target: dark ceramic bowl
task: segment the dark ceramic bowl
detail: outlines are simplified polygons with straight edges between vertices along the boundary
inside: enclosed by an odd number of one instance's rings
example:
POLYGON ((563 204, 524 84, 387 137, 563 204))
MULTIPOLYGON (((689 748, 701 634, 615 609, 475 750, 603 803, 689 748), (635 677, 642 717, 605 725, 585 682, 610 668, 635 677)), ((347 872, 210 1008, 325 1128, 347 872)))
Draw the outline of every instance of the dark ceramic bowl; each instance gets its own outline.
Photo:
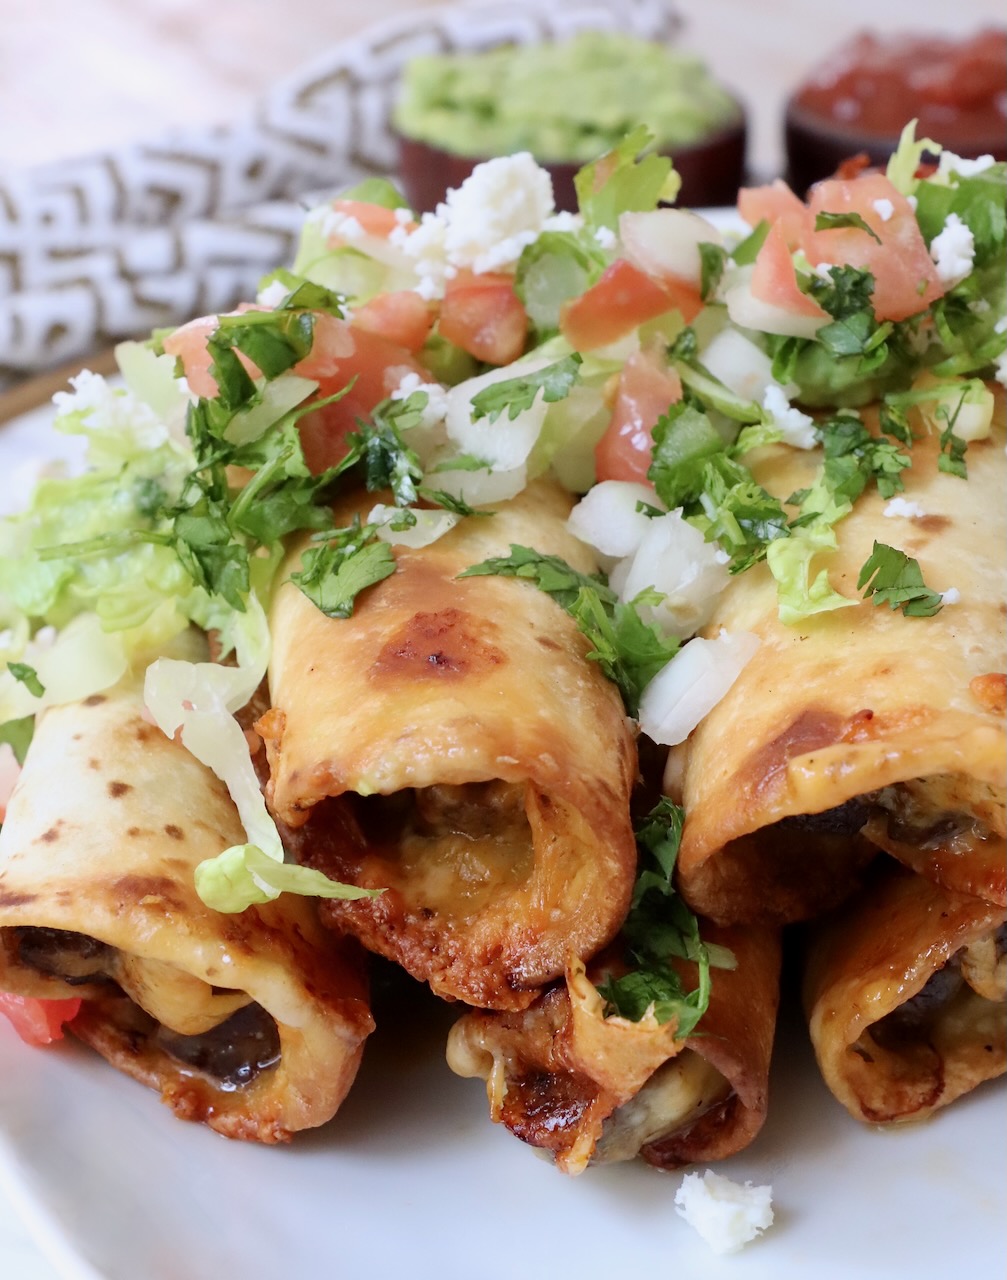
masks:
MULTIPOLYGON (((870 166, 883 168, 898 145, 899 137, 872 134, 852 126, 845 126, 799 105, 791 98, 787 103, 784 121, 788 184, 802 196, 812 184, 835 174, 843 163, 857 156, 866 155, 870 166)), ((1000 131, 988 137, 957 144, 952 136, 937 139, 961 156, 974 158, 984 154, 991 154, 998 160, 1007 160, 1007 135, 1000 131)), ((913 113, 907 107, 907 118, 913 113)))
MULTIPOLYGON (((746 137, 746 118, 739 104, 737 121, 712 133, 699 143, 677 149, 673 155, 675 166, 683 180, 678 204, 694 207, 728 205, 734 203, 744 176, 746 137)), ((398 174, 406 198, 416 212, 430 211, 444 199, 448 189, 459 187, 475 166, 489 157, 463 156, 400 134, 398 138, 398 174)), ((556 209, 574 212, 578 209, 573 179, 583 164, 539 159, 539 163, 552 175, 556 209)))

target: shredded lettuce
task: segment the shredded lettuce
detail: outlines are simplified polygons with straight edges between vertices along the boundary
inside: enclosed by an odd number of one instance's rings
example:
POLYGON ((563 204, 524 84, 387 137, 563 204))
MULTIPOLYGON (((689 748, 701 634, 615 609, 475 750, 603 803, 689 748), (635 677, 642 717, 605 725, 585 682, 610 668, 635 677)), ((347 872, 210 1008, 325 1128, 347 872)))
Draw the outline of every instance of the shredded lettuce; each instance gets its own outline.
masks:
POLYGON ((914 118, 903 128, 897 148, 890 158, 885 172, 889 180, 898 191, 907 196, 914 194, 917 186, 916 172, 920 164, 923 154, 927 151, 937 156, 942 150, 941 145, 928 138, 917 140, 915 134, 918 119, 914 118))

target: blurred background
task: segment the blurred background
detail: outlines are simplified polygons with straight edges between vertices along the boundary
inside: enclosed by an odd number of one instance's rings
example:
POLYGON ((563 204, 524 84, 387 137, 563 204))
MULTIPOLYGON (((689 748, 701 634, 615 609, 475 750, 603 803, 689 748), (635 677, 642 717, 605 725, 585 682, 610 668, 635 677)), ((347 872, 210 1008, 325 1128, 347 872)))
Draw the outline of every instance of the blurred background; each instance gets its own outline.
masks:
MULTIPOLYGON (((26 165, 91 151, 161 131, 170 126, 224 123, 242 114, 268 86, 312 60, 329 45, 372 24, 446 0, 159 0, 3 0, 0 52, 0 164, 26 165)), ((986 23, 1004 24, 1004 0, 840 0, 677 0, 675 7, 685 20, 680 42, 704 57, 720 80, 735 91, 750 111, 749 164, 759 178, 782 170, 782 108, 786 96, 822 57, 860 29, 946 32, 964 36, 986 23)))

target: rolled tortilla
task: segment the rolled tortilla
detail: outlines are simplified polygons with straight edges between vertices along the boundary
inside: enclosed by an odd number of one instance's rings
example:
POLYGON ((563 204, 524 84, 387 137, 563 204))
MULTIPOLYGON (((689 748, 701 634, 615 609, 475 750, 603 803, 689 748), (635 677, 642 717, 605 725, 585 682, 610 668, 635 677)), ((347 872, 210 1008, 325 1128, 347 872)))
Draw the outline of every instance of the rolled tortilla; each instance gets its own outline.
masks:
POLYGON ((119 1069, 155 1089, 181 1118, 203 1121, 226 1136, 273 1143, 332 1118, 353 1081, 372 1022, 360 954, 352 942, 337 939, 317 922, 314 904, 289 896, 231 917, 203 905, 193 887, 194 867, 246 838, 225 787, 186 750, 144 719, 140 687, 121 687, 78 703, 51 708, 42 715, 0 833, 0 989, 38 998, 82 997, 83 1005, 69 1028, 119 1069))
MULTIPOLYGON (((637 764, 633 737, 617 690, 587 656, 588 644, 564 609, 534 585, 498 575, 458 579, 462 570, 520 544, 562 557, 583 572, 595 568, 587 551, 564 528, 572 501, 557 485, 540 481, 489 516, 471 517, 422 551, 396 548, 397 572, 360 595, 351 619, 326 618, 291 582, 279 588, 272 611, 271 709, 256 725, 266 743, 272 777, 266 793, 274 813, 294 831, 298 858, 341 881, 386 891, 372 900, 323 904, 322 919, 397 962, 441 996, 488 1008, 524 1009, 544 983, 562 974, 569 955, 590 957, 615 935, 628 907, 637 856, 628 807, 637 764)), ((345 526, 367 502, 339 507, 336 522, 345 526)))
MULTIPOLYGON (((913 618, 867 601, 786 626, 779 621, 775 583, 764 563, 737 577, 724 594, 710 627, 756 632, 762 644, 729 692, 669 761, 669 776, 679 779, 687 817, 678 866, 680 889, 695 911, 723 922, 786 922, 810 917, 836 905, 852 891, 878 846, 951 890, 1005 904, 1005 851, 1004 613, 1007 585, 1004 430, 1001 399, 992 436, 967 446, 968 480, 938 471, 939 440, 932 434, 915 441, 902 497, 917 514, 885 516, 886 501, 872 488, 837 527, 839 551, 818 561, 840 593, 857 600, 857 577, 876 540, 898 547, 919 561, 925 583, 938 591, 957 590, 961 597, 930 618, 913 618)), ((764 486, 783 497, 811 483, 821 455, 777 447, 763 452, 754 470, 764 486)))
POLYGON ((856 1119, 877 1124, 921 1119, 1007 1069, 1007 941, 1004 910, 982 900, 941 890, 936 884, 893 865, 881 868, 865 892, 827 921, 808 926, 812 937, 804 985, 804 998, 817 1059, 828 1088, 856 1119))
MULTIPOLYGON (((635 1023, 620 1017, 605 1018, 603 1001, 594 984, 620 967, 615 947, 585 970, 582 964, 570 968, 565 985, 554 987, 521 1013, 469 1012, 456 1023, 449 1036, 447 1062, 458 1075, 486 1080, 491 1118, 531 1145, 548 1150, 561 1170, 576 1175, 589 1165, 640 1157, 663 1170, 727 1157, 748 1146, 763 1124, 768 1104, 768 1075, 778 1002, 780 949, 776 932, 756 927, 727 929, 703 924, 703 939, 732 948, 737 961, 736 970, 714 969, 711 1000, 694 1036, 679 1041, 673 1021, 659 1026, 651 1016, 635 1023)), ((687 982, 695 982, 693 966, 680 966, 687 982)))

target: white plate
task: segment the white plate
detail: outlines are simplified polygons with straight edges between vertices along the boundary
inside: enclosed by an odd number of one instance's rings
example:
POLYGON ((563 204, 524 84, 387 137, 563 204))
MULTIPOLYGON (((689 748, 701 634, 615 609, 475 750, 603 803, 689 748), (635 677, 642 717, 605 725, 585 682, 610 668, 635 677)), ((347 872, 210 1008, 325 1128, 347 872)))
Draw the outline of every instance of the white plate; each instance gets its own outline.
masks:
MULTIPOLYGON (((454 1078, 443 1062, 443 1041, 453 1013, 418 988, 412 1001, 383 1010, 355 1088, 335 1122, 280 1149, 229 1142, 202 1128, 175 1120, 154 1096, 75 1043, 30 1050, 0 1017, 0 1178, 46 1255, 71 1280, 316 1280, 405 1277, 415 1280, 553 1280, 621 1280, 622 1276, 754 1280, 873 1280, 1004 1273, 1004 1188, 1007 1183, 1003 1081, 983 1087, 924 1125, 876 1133, 853 1122, 822 1085, 796 1012, 784 1018, 775 1060, 769 1121, 748 1151, 718 1167, 732 1179, 774 1184, 775 1226, 736 1258, 718 1259, 675 1213, 672 1200, 680 1179, 637 1164, 590 1170, 578 1179, 566 1178, 489 1120, 480 1083, 454 1078)), ((0 430, 0 477, 40 448, 42 412, 0 430)))

